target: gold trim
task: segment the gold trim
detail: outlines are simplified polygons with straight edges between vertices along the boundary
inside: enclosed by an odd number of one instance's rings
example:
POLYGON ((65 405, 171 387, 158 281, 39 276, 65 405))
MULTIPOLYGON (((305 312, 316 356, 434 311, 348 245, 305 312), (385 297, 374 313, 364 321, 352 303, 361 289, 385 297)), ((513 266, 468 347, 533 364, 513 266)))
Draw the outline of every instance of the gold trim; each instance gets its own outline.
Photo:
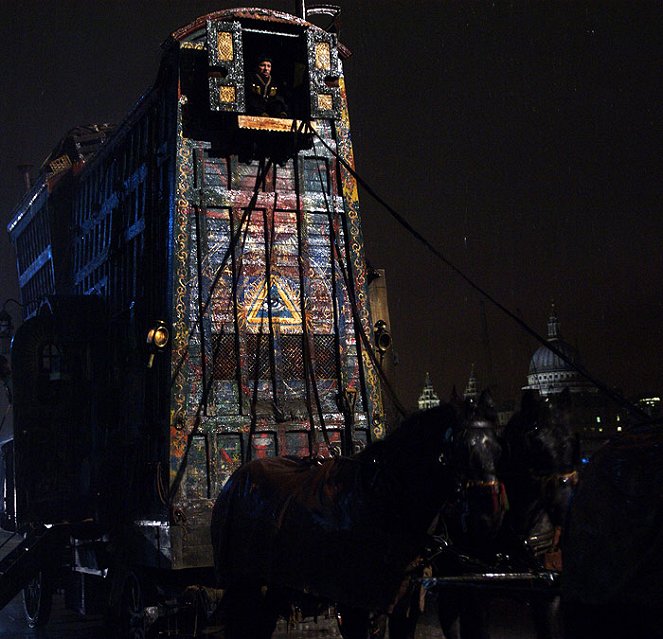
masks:
MULTIPOLYGON (((238 124, 239 128, 243 129, 262 130, 280 132, 290 132, 301 129, 303 122, 298 120, 294 120, 289 118, 275 118, 263 116, 256 116, 238 115, 238 124)), ((306 125, 314 128, 312 122, 306 125)))
POLYGON ((236 101, 236 88, 233 86, 228 86, 224 85, 219 88, 219 98, 221 102, 228 103, 232 103, 236 101))
POLYGON ((67 154, 64 154, 51 161, 49 164, 49 169, 50 167, 52 173, 56 174, 71 168, 72 164, 71 160, 67 154))
POLYGON ((317 93, 318 107, 320 110, 331 111, 333 108, 333 100, 331 94, 323 94, 319 93, 318 95, 317 93))
POLYGON ((232 61, 234 57, 233 38, 232 33, 223 31, 225 32, 219 32, 217 36, 217 49, 218 59, 221 61, 232 61))
POLYGON ((331 48, 329 43, 325 42, 317 42, 315 49, 315 65, 317 69, 327 70, 331 70, 331 48))

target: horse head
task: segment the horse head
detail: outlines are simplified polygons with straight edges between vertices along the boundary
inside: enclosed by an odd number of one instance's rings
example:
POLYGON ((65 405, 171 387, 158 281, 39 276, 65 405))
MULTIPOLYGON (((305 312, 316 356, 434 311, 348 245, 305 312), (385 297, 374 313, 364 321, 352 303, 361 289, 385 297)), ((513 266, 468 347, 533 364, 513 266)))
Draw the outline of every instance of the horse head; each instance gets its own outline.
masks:
POLYGON ((460 465, 465 479, 472 482, 489 482, 497 479, 497 469, 501 454, 501 445, 498 438, 497 412, 490 392, 486 390, 481 395, 478 401, 468 398, 463 401, 457 408, 459 415, 459 427, 454 434, 454 443, 453 447, 455 464, 460 465))
POLYGON ((457 403, 458 427, 453 435, 452 452, 453 463, 456 473, 460 498, 459 503, 454 506, 461 513, 461 535, 474 547, 482 546, 496 535, 501 527, 506 504, 503 484, 498 477, 498 469, 502 451, 502 446, 498 436, 497 411, 490 392, 486 389, 477 401, 469 398, 457 403))
POLYGON ((571 393, 566 388, 562 393, 543 397, 536 391, 529 390, 524 393, 520 409, 507 424, 504 435, 508 451, 505 475, 509 497, 520 532, 526 532, 533 526, 535 517, 545 514, 553 526, 562 526, 576 481, 577 443, 572 427, 573 415, 571 393))

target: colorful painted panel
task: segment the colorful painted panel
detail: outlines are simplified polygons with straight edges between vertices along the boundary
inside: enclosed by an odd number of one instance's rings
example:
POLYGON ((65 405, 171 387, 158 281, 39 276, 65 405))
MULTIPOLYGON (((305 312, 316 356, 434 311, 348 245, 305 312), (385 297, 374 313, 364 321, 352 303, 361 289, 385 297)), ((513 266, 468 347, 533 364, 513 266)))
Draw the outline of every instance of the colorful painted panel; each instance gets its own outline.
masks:
MULTIPOLYGON (((260 162, 242 163, 235 157, 213 158, 207 148, 195 148, 195 175, 203 177, 188 194, 181 219, 187 227, 186 251, 178 251, 177 260, 186 255, 183 298, 189 331, 186 347, 184 391, 189 415, 195 414, 202 396, 203 350, 208 354, 207 376, 211 381, 211 409, 205 415, 201 429, 212 434, 228 416, 258 414, 258 429, 270 428, 278 408, 297 429, 296 419, 304 425, 322 408, 334 448, 340 450, 341 436, 336 396, 341 388, 357 389, 357 421, 370 424, 373 416, 366 414, 367 394, 375 393, 375 384, 359 351, 349 288, 355 291, 362 324, 366 319, 365 276, 356 194, 345 182, 343 197, 337 192, 336 163, 317 148, 302 152, 294 159, 273 167, 262 177, 260 162), (198 294, 207 310, 202 322, 198 322, 198 294), (199 260, 196 227, 201 231, 199 260), (206 205, 201 207, 197 196, 202 193, 206 205), (247 221, 245 207, 253 206, 247 221), (300 183, 296 186, 295 161, 300 183), (253 198, 257 180, 260 191, 253 198), (232 228, 237 235, 232 247, 232 228)), ((308 433, 304 430, 295 432, 258 432, 250 439, 248 457, 253 458, 282 454, 308 454, 308 433)), ((220 441, 216 441, 214 483, 224 482, 231 469, 220 441), (219 457, 225 465, 216 469, 219 457)), ((317 426, 312 434, 321 455, 331 455, 317 426)), ((326 138, 334 138, 334 130, 322 124, 321 129, 326 138)), ((234 439, 237 455, 241 458, 241 441, 234 439)))
POLYGON ((258 459, 276 456, 277 452, 276 441, 276 437, 275 433, 255 433, 251 439, 251 459, 258 459))
POLYGON ((231 188, 230 173, 229 167, 230 163, 229 158, 207 158, 205 163, 204 174, 203 178, 204 182, 203 186, 221 188, 227 189, 231 188))
POLYGON ((187 457, 187 463, 184 482, 184 491, 188 498, 210 498, 209 476, 208 471, 208 443, 206 434, 193 435, 187 457))
MULTIPOLYGON (((325 213, 318 213, 308 212, 306 216, 307 243, 305 249, 308 262, 308 278, 307 305, 311 330, 317 334, 332 334, 334 330, 334 305, 333 300, 334 272, 332 268, 332 239, 329 232, 329 215, 325 213)), ((338 302, 342 304, 343 296, 343 283, 338 280, 336 287, 338 302)))
POLYGON ((243 457, 242 439, 240 434, 232 434, 225 433, 216 435, 216 467, 217 491, 222 487, 233 472, 241 465, 243 457))
MULTIPOLYGON (((342 437, 340 431, 328 429, 327 434, 330 442, 330 446, 333 448, 335 452, 340 454, 342 437)), ((332 457, 333 453, 327 445, 322 435, 318 434, 318 440, 317 444, 318 456, 323 457, 332 457)))
POLYGON ((289 432, 285 434, 286 450, 284 454, 300 457, 304 457, 309 456, 310 452, 309 447, 309 433, 305 431, 301 432, 289 432))
POLYGON ((230 209, 225 209, 207 211, 207 245, 206 266, 209 273, 209 286, 212 290, 206 294, 211 298, 211 310, 212 329, 214 333, 230 333, 235 331, 232 279, 233 260, 229 253, 231 241, 230 218, 230 209))

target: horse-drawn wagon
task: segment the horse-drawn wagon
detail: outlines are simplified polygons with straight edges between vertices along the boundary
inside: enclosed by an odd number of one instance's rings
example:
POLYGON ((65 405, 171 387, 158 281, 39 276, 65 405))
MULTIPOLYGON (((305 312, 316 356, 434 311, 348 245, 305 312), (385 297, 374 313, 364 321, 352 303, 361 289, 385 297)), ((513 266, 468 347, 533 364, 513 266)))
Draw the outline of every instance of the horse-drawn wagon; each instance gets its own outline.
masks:
POLYGON ((214 499, 232 472, 245 461, 269 455, 323 456, 359 449, 386 433, 380 375, 374 352, 390 348, 389 317, 370 314, 370 275, 366 269, 348 115, 343 68, 347 51, 335 36, 300 17, 264 9, 232 9, 203 16, 175 32, 166 42, 157 81, 119 125, 92 125, 73 129, 59 142, 7 227, 17 252, 19 281, 26 319, 14 338, 12 353, 14 397, 16 518, 23 541, 2 563, 0 606, 23 588, 30 624, 45 624, 52 587, 63 588, 68 606, 83 613, 107 610, 124 635, 139 636, 148 620, 176 610, 185 585, 213 583, 209 525, 214 499), (270 58, 287 113, 248 113, 247 98, 256 59, 270 58))
MULTIPOLYGON (((205 15, 173 33, 166 43, 157 81, 118 126, 103 124, 73 128, 54 149, 35 183, 15 210, 8 229, 17 253, 18 277, 26 319, 13 341, 12 356, 14 393, 16 529, 25 538, 0 564, 0 606, 23 589, 28 619, 33 626, 46 623, 52 589, 63 589, 67 606, 82 613, 105 612, 121 635, 139 637, 151 622, 182 631, 179 614, 197 609, 185 595, 189 584, 214 585, 213 546, 210 530, 214 501, 230 476, 247 461, 273 457, 323 457, 360 450, 384 436, 387 420, 379 362, 391 343, 385 302, 375 297, 365 259, 343 68, 348 52, 333 33, 293 15, 262 9, 232 9, 205 15), (255 63, 270 60, 273 79, 262 77, 265 112, 252 112, 255 63)), ((355 459, 357 473, 340 473, 374 492, 388 485, 422 522, 434 502, 445 498, 413 472, 451 467, 448 441, 426 423, 414 421, 409 427, 429 438, 397 439, 355 459), (424 445, 401 463, 393 447, 424 445)), ((380 516, 365 525, 365 552, 357 555, 372 570, 379 558, 368 530, 383 517, 383 547, 411 534, 409 548, 392 546, 389 589, 393 589, 405 558, 417 544, 405 517, 395 518, 382 494, 372 505, 380 516)), ((500 510, 499 480, 478 475, 466 483, 482 490, 482 503, 493 516, 500 510)), ((566 457, 544 472, 562 487, 574 473, 566 457)), ((510 573, 469 580, 532 583, 536 576, 510 573)), ((464 579, 444 574, 446 584, 464 579)), ((339 598, 333 583, 326 592, 339 598)))

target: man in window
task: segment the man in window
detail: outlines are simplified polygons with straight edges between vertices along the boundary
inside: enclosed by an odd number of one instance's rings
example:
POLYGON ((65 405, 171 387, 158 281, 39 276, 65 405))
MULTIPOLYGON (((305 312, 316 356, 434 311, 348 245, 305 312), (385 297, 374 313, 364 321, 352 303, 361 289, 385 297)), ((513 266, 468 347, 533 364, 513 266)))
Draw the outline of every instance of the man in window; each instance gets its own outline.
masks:
POLYGON ((281 90, 273 81, 272 74, 272 59, 268 56, 264 55, 257 58, 254 74, 249 78, 246 89, 247 105, 247 111, 249 115, 254 115, 274 117, 288 117, 288 107, 281 90))

